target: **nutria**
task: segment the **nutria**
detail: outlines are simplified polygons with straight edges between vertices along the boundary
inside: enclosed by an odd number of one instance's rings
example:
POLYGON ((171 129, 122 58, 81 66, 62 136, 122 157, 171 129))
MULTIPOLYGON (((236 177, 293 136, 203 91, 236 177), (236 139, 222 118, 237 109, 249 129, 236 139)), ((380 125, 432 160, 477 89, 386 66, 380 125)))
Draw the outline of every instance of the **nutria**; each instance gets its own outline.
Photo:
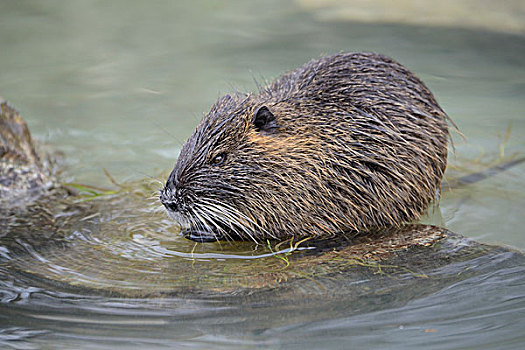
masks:
POLYGON ((418 219, 436 197, 446 165, 449 119, 425 84, 402 65, 387 57, 371 53, 343 53, 314 60, 282 76, 255 94, 236 93, 219 99, 186 142, 161 194, 160 198, 170 216, 180 223, 185 237, 198 241, 209 241, 219 239, 252 239, 258 241, 269 238, 334 235, 341 232, 365 232, 373 229, 396 226, 418 219))
POLYGON ((35 198, 47 188, 51 187, 53 180, 51 158, 41 150, 36 148, 27 125, 18 112, 0 97, 0 206, 10 207, 15 205, 20 201, 28 201, 35 198))

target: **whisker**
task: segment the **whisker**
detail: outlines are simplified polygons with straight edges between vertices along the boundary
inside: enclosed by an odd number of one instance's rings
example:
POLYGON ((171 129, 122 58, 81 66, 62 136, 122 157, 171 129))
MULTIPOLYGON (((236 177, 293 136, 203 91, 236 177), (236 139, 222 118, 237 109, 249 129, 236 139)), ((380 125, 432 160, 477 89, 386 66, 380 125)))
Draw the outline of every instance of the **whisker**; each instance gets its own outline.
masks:
MULTIPOLYGON (((252 240, 257 243, 258 243, 254 236, 252 235, 252 231, 243 223, 238 220, 237 216, 244 216, 243 214, 231 207, 227 207, 223 205, 208 203, 207 205, 197 204, 201 211, 205 211, 209 213, 209 216, 219 220, 223 224, 230 227, 234 231, 240 229, 252 240)), ((247 218, 247 221, 252 221, 247 218)))
POLYGON ((255 232, 255 228, 260 231, 273 238, 277 238, 275 236, 262 227, 256 222, 251 218, 241 212, 237 209, 225 203, 220 202, 209 198, 206 199, 201 199, 201 202, 205 203, 211 206, 218 209, 219 213, 226 212, 233 216, 235 222, 239 224, 243 228, 245 227, 245 223, 243 223, 236 219, 236 215, 253 226, 255 232))

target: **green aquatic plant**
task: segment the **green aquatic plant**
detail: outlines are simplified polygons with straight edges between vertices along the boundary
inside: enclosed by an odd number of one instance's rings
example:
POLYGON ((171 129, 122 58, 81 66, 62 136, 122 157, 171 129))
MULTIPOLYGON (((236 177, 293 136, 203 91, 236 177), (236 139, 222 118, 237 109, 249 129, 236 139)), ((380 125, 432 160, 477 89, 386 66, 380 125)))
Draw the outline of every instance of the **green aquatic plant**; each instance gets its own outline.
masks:
POLYGON ((273 256, 281 260, 285 263, 284 269, 290 266, 290 262, 288 258, 288 257, 291 253, 292 250, 288 250, 284 252, 274 252, 273 248, 272 247, 271 243, 267 238, 267 245, 268 249, 272 252, 273 256))

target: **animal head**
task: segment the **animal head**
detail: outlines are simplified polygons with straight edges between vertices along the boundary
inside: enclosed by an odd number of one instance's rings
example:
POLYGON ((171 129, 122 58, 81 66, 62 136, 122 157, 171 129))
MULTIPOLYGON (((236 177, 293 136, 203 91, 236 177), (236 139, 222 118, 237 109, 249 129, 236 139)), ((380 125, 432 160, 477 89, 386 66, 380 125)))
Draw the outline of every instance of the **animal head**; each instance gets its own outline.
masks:
POLYGON ((319 174, 322 170, 308 164, 318 163, 322 158, 321 146, 312 138, 304 137, 306 130, 290 125, 288 107, 283 103, 266 103, 248 95, 226 95, 217 102, 203 119, 191 137, 187 140, 160 196, 161 200, 170 216, 179 222, 187 237, 203 241, 219 239, 250 239, 258 241, 262 238, 289 236, 306 228, 297 217, 312 215, 312 209, 323 200, 313 196, 323 184, 319 174))

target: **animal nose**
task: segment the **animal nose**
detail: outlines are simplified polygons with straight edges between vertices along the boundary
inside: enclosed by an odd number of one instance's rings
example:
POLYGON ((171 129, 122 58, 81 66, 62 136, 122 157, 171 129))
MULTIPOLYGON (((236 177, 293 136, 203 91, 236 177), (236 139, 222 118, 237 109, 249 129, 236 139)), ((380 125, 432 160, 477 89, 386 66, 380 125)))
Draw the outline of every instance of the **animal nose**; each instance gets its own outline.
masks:
POLYGON ((160 196, 160 200, 165 207, 169 210, 174 211, 180 211, 182 208, 182 202, 180 198, 179 197, 179 193, 174 188, 170 187, 168 185, 161 191, 160 196))
POLYGON ((163 205, 169 210, 174 211, 180 211, 181 207, 181 206, 178 201, 163 201, 163 205))

